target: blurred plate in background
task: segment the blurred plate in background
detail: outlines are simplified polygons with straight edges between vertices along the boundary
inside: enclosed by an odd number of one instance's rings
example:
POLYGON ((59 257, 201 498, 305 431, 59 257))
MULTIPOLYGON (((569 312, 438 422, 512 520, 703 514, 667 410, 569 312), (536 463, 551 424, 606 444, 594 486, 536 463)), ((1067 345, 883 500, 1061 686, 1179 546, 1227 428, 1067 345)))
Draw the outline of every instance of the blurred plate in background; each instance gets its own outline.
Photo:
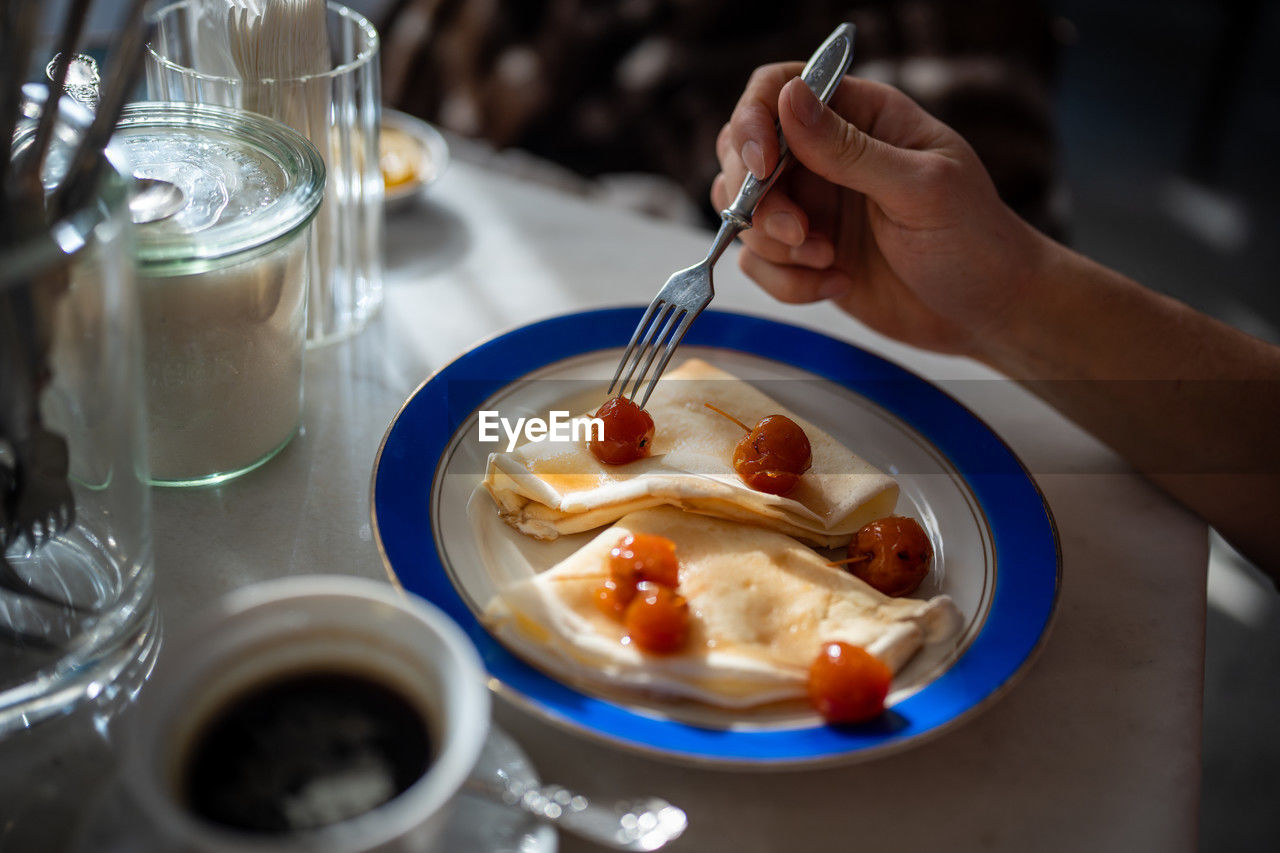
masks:
POLYGON ((443 136, 433 127, 424 121, 399 111, 383 108, 380 141, 380 164, 385 186, 385 204, 389 210, 402 208, 438 179, 448 166, 449 148, 443 136))

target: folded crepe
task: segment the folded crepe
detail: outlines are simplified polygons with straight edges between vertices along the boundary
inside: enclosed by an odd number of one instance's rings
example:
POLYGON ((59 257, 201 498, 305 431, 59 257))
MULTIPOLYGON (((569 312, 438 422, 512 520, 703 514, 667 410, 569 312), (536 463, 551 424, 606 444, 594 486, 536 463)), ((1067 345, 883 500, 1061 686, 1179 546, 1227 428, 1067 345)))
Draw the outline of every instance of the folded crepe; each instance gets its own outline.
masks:
POLYGON ((845 545, 862 525, 892 513, 898 497, 897 483, 828 435, 745 382, 702 361, 692 359, 664 375, 646 407, 657 426, 650 456, 623 466, 609 466, 598 461, 584 442, 530 442, 509 453, 491 453, 484 482, 505 521, 538 540, 595 529, 635 511, 666 504, 693 512, 765 526, 821 547, 845 545), (757 491, 744 484, 732 467, 733 450, 744 434, 740 427, 705 407, 710 402, 749 425, 773 413, 787 415, 804 429, 812 447, 812 466, 790 493, 782 497, 757 491))
POLYGON ((959 613, 947 595, 925 600, 887 597, 789 537, 766 529, 686 513, 664 507, 630 514, 553 568, 502 591, 486 609, 487 625, 497 636, 530 661, 569 683, 604 689, 615 685, 727 708, 743 708, 806 697, 807 671, 825 641, 844 641, 865 648, 896 672, 926 643, 947 641, 959 632, 959 613), (674 540, 680 567, 679 593, 688 600, 691 615, 688 641, 681 651, 668 655, 649 654, 624 641, 625 627, 596 607, 593 596, 609 573, 608 553, 626 533, 653 533, 674 540))

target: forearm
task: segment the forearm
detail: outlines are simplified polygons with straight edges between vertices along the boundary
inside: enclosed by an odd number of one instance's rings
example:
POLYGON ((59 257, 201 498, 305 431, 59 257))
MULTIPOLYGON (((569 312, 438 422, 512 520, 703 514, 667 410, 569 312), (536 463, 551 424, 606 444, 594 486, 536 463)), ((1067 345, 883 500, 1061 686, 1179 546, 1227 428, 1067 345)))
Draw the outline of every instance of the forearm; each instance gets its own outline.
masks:
POLYGON ((1042 240, 1026 298, 1000 332, 984 343, 978 358, 1020 382, 1120 453, 1133 465, 1206 520, 1261 567, 1280 577, 1280 420, 1280 350, 1143 287, 1048 240, 1042 240))

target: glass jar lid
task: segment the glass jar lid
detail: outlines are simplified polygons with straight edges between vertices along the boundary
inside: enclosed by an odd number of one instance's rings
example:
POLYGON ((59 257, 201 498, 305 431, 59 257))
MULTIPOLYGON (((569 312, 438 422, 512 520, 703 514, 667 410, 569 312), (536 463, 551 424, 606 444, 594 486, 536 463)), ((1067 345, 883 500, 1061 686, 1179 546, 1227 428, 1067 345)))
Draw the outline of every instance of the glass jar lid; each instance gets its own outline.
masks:
POLYGON ((304 227, 313 218, 324 195, 325 167, 313 144, 282 123, 259 115, 203 105, 166 102, 146 102, 127 105, 112 140, 125 158, 126 168, 135 178, 174 186, 180 191, 162 217, 136 227, 136 254, 144 272, 193 272, 240 260, 240 255, 264 248, 304 227))

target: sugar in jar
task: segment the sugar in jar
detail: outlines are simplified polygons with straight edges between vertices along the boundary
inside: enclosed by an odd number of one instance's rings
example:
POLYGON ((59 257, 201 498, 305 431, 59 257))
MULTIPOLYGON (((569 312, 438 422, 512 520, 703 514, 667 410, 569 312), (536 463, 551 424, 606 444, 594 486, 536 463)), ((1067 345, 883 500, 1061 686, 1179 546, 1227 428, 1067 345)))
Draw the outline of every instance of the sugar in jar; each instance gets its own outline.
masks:
POLYGON ((199 105, 157 102, 128 105, 115 138, 124 150, 137 187, 131 208, 136 226, 136 251, 141 300, 151 481, 164 485, 191 485, 224 481, 263 464, 290 443, 301 421, 306 325, 308 252, 312 252, 311 225, 323 196, 325 173, 320 155, 306 139, 279 122, 253 114, 199 105))

